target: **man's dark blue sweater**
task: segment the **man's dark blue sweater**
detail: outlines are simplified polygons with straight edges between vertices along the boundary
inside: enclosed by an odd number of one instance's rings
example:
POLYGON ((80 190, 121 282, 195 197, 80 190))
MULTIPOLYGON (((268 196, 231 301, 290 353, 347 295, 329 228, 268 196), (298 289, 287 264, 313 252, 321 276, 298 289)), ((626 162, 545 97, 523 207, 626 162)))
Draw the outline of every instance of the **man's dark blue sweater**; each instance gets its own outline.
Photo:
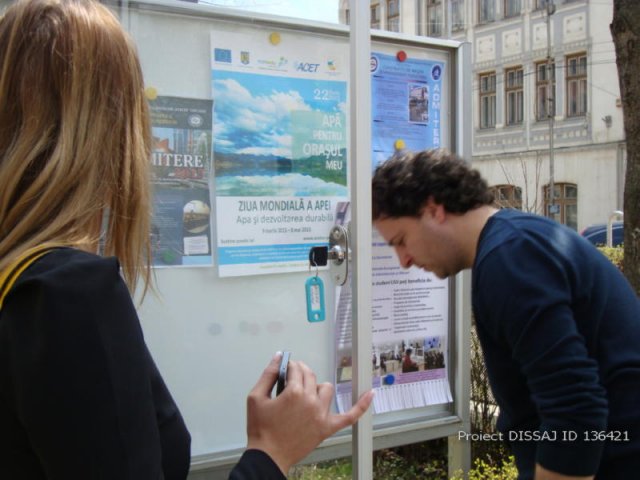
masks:
POLYGON ((640 478, 640 301, 624 277, 608 259, 573 231, 546 218, 511 210, 500 210, 489 219, 480 236, 473 268, 472 299, 477 328, 492 388, 500 410, 497 428, 510 443, 522 479, 532 478, 536 462, 549 470, 568 475, 596 475, 599 479, 640 478))

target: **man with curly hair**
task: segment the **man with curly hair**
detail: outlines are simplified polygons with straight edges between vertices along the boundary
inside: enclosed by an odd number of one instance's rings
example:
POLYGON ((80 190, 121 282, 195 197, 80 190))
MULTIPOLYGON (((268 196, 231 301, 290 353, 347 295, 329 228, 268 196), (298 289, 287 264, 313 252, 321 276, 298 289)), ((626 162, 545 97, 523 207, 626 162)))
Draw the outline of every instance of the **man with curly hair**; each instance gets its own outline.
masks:
POLYGON ((547 218, 514 210, 493 208, 493 197, 481 175, 463 160, 442 150, 397 155, 376 168, 372 184, 374 226, 395 250, 403 267, 417 266, 444 279, 472 267, 472 306, 492 388, 500 409, 497 427, 514 452, 520 479, 621 479, 638 478, 640 463, 640 301, 622 274, 603 255, 575 232, 547 218))

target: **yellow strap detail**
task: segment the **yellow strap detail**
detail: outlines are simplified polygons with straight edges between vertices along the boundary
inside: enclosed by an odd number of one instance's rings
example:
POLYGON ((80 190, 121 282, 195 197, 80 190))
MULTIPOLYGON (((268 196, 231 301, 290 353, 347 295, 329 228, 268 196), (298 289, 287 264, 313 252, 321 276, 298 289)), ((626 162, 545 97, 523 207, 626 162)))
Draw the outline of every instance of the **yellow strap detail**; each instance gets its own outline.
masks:
POLYGON ((2 272, 0 272, 0 309, 1 309, 5 298, 18 278, 31 264, 57 247, 50 244, 45 244, 26 251, 16 259, 2 272))

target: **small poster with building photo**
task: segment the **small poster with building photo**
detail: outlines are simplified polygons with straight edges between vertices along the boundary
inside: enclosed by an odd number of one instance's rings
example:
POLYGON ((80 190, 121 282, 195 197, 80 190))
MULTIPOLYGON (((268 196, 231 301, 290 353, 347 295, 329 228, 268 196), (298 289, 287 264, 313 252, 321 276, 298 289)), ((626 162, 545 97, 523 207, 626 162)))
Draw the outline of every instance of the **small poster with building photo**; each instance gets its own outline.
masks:
POLYGON ((409 121, 419 123, 428 123, 429 119, 428 111, 429 105, 429 92, 428 85, 424 84, 408 84, 409 93, 408 98, 409 102, 408 106, 409 114, 409 121))

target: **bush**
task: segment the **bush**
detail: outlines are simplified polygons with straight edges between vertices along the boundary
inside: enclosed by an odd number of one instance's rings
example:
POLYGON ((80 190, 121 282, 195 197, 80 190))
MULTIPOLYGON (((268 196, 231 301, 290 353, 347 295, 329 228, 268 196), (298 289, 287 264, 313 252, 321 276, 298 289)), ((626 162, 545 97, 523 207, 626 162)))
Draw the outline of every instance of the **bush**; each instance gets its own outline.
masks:
POLYGON ((350 459, 340 459, 316 464, 294 467, 288 478, 295 480, 350 480, 352 477, 352 467, 350 459))
POLYGON ((518 476, 518 472, 515 463, 514 456, 509 456, 498 465, 485 462, 483 459, 478 458, 474 461, 474 465, 466 478, 462 472, 458 470, 450 480, 463 480, 467 478, 470 480, 517 480, 518 476))
MULTIPOLYGON (((379 480, 412 480, 421 479, 444 480, 448 479, 446 453, 447 439, 437 439, 431 441, 373 452, 373 461, 374 479, 379 480)), ((352 469, 350 458, 346 458, 312 465, 295 467, 288 478, 294 480, 336 480, 351 479, 352 469)))
POLYGON ((623 267, 624 254, 624 250, 623 246, 612 247, 600 246, 599 245, 598 249, 622 272, 624 272, 623 267))
MULTIPOLYGON (((374 480, 417 480, 421 479, 438 480, 445 480, 449 479, 445 459, 433 459, 427 463, 419 462, 413 462, 402 457, 393 449, 387 449, 374 453, 374 480)), ((451 480, 517 480, 518 474, 513 456, 508 456, 500 462, 496 463, 479 458, 475 459, 473 467, 466 476, 462 471, 455 472, 451 480)), ((293 480, 350 480, 352 475, 352 468, 350 459, 342 459, 311 465, 295 467, 289 478, 293 480)))

